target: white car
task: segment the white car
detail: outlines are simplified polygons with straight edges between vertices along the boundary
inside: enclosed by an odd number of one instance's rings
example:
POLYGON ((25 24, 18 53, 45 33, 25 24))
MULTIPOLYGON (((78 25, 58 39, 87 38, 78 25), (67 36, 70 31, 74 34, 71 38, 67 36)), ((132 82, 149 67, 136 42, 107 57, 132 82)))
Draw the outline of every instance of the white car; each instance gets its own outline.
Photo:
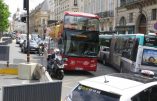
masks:
POLYGON ((157 79, 154 77, 149 77, 144 75, 138 74, 133 74, 119 73, 115 73, 113 74, 112 74, 96 77, 90 79, 84 80, 79 82, 78 86, 66 97, 65 101, 157 101, 157 79))

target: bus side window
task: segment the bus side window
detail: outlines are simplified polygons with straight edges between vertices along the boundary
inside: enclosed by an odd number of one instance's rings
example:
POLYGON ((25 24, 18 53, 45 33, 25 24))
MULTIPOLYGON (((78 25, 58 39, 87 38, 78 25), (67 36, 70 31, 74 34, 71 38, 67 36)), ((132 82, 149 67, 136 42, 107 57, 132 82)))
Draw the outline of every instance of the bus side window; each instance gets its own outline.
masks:
POLYGON ((132 58, 132 61, 136 61, 137 54, 139 42, 139 39, 135 39, 134 45, 132 51, 132 56, 131 54, 132 58))
POLYGON ((133 43, 134 43, 133 40, 134 39, 128 38, 123 42, 124 44, 124 48, 123 49, 122 56, 128 59, 131 59, 132 55, 133 43))

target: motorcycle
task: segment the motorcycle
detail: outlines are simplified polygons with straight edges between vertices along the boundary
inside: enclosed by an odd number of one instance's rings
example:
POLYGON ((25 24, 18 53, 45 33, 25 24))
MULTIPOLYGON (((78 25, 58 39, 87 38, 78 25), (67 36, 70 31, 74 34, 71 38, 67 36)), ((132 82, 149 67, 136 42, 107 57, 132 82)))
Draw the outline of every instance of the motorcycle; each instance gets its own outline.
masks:
POLYGON ((62 56, 57 56, 57 58, 53 59, 52 60, 49 56, 50 60, 49 58, 48 61, 47 70, 49 74, 51 77, 52 78, 56 78, 60 80, 62 80, 64 77, 64 62, 61 57, 62 56))
POLYGON ((43 45, 39 45, 38 53, 40 57, 40 55, 43 55, 44 50, 44 46, 43 45))

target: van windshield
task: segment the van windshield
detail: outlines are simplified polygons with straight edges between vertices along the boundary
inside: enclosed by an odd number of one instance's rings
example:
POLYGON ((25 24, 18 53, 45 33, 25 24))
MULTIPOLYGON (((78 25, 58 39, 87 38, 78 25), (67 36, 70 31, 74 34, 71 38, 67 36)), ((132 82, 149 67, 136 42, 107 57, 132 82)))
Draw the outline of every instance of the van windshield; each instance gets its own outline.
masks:
POLYGON ((115 94, 102 91, 88 87, 82 85, 78 85, 68 97, 68 101, 119 101, 120 97, 120 95, 115 94))

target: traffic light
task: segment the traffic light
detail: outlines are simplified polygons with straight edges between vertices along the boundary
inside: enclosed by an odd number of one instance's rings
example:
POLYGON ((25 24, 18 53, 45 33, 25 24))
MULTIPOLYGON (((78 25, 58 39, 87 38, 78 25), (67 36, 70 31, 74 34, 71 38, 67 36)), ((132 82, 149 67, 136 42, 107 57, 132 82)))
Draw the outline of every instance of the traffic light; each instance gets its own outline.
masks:
POLYGON ((24 10, 28 10, 28 3, 29 1, 28 0, 24 0, 23 3, 23 8, 24 10))
POLYGON ((26 22, 26 17, 21 17, 21 22, 27 23, 26 22))

